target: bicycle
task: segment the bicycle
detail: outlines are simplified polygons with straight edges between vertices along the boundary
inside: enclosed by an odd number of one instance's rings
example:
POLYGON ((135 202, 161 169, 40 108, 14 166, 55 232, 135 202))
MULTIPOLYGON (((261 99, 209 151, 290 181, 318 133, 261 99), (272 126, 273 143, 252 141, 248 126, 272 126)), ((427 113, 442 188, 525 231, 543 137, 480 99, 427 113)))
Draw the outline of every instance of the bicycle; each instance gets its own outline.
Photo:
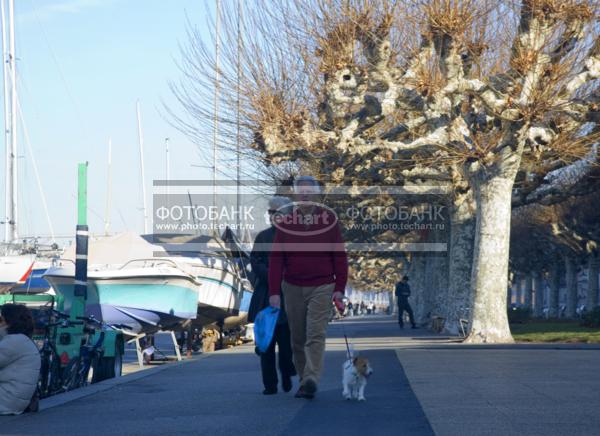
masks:
POLYGON ((44 325, 44 334, 42 346, 39 351, 41 360, 40 373, 40 377, 38 383, 38 393, 40 398, 45 398, 64 391, 63 387, 61 363, 55 344, 57 327, 69 327, 74 325, 83 324, 80 322, 74 322, 69 320, 69 316, 55 310, 49 310, 48 320, 44 325), (55 319, 59 320, 52 322, 55 319))
POLYGON ((131 329, 131 327, 123 324, 113 325, 102 322, 92 315, 88 317, 77 317, 75 318, 84 322, 84 326, 83 330, 86 335, 85 343, 80 347, 79 355, 70 360, 63 373, 63 378, 64 382, 63 387, 66 391, 85 386, 89 383, 89 378, 90 370, 93 370, 91 383, 95 383, 109 377, 101 371, 99 371, 104 353, 103 347, 105 335, 105 329, 109 328, 114 330, 131 329), (87 325, 92 324, 101 329, 97 339, 95 343, 91 343, 92 337, 96 334, 96 329, 87 325))

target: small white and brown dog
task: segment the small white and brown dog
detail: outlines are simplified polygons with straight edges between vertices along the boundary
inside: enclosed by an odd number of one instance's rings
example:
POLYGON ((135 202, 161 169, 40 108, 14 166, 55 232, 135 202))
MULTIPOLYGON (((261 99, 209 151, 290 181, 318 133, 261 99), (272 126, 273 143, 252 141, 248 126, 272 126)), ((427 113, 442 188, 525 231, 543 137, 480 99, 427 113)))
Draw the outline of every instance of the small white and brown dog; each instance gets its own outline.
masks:
POLYGON ((373 371, 367 358, 362 356, 354 356, 351 351, 350 357, 343 365, 343 397, 348 400, 355 399, 359 401, 365 401, 364 391, 367 384, 367 380, 373 371))

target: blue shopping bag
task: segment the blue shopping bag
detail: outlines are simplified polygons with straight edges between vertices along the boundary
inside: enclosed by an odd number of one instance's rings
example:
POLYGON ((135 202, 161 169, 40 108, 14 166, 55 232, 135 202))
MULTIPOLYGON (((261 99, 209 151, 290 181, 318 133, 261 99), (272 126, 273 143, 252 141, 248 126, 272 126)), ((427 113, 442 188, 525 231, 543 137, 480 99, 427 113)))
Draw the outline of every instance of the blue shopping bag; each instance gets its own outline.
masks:
POLYGON ((262 353, 266 352, 272 341, 277 321, 280 313, 280 309, 270 306, 259 312, 256 316, 254 323, 254 334, 257 352, 262 353))

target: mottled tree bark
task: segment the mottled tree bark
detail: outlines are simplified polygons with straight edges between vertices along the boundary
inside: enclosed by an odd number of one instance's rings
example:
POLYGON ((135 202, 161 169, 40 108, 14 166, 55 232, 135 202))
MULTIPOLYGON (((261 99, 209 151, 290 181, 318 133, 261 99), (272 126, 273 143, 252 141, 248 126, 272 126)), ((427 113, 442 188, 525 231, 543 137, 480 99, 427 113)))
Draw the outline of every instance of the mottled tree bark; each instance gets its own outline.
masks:
POLYGON ((550 272, 549 294, 548 297, 548 318, 558 318, 559 300, 560 273, 560 268, 557 261, 555 262, 550 272))
POLYGON ((525 276, 524 296, 524 300, 523 304, 525 308, 530 309, 532 308, 533 280, 533 273, 531 272, 527 272, 525 276))
POLYGON ((586 303, 587 309, 588 311, 599 305, 598 304, 599 280, 600 257, 596 255, 590 255, 588 262, 588 291, 586 303))
POLYGON ((501 176, 476 178, 473 180, 477 210, 477 220, 471 280, 471 285, 473 296, 471 332, 465 341, 471 343, 509 343, 514 342, 509 327, 506 306, 506 294, 508 287, 508 265, 511 207, 511 195, 514 178, 501 176))
POLYGON ((411 260, 409 271, 409 284, 411 288, 411 297, 409 301, 413 309, 415 320, 417 324, 422 324, 425 319, 424 311, 426 299, 425 295, 426 291, 426 262, 427 258, 421 254, 416 254, 411 260))
POLYGON ((577 289, 577 270, 574 259, 570 256, 566 256, 565 259, 566 288, 566 312, 565 314, 567 318, 576 318, 576 309, 578 300, 577 289))
POLYGON ((447 300, 449 284, 449 277, 448 273, 449 269, 448 262, 449 261, 447 255, 436 255, 437 264, 435 276, 435 292, 433 304, 433 314, 438 314, 446 318, 447 317, 448 307, 447 300))
POLYGON ((428 325, 435 310, 436 302, 436 297, 438 290, 439 283, 440 265, 439 258, 431 255, 424 255, 424 286, 423 291, 421 294, 421 300, 418 309, 418 314, 419 324, 424 325, 428 325))
POLYGON ((534 317, 543 317, 544 292, 544 283, 542 275, 538 272, 533 272, 533 286, 535 294, 534 311, 534 317))
POLYGON ((521 306, 522 302, 523 285, 522 276, 520 273, 515 273, 514 276, 514 296, 515 304, 517 307, 521 306))
POLYGON ((452 208, 450 212, 451 225, 450 230, 450 246, 448 260, 448 284, 447 307, 445 315, 446 320, 444 329, 444 333, 455 335, 459 333, 459 319, 470 315, 471 295, 471 284, 470 284, 475 234, 475 219, 472 206, 466 202, 459 206, 452 208))

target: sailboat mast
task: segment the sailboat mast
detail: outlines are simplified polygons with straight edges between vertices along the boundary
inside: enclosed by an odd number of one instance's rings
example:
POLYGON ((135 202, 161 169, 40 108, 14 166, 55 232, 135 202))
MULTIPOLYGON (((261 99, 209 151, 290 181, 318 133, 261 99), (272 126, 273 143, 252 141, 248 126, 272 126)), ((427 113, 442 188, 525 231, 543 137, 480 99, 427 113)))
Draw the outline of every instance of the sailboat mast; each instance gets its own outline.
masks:
MULTIPOLYGON (((219 82, 220 78, 219 74, 220 26, 220 7, 221 5, 220 0, 216 0, 216 11, 215 34, 215 73, 214 110, 213 143, 213 205, 216 211, 217 205, 217 164, 218 142, 218 116, 219 82)), ((215 220, 213 230, 214 235, 218 233, 216 218, 215 220)))
POLYGON ((145 234, 149 234, 148 225, 147 207, 146 200, 145 171, 144 164, 143 137, 141 122, 140 106, 139 99, 136 103, 137 118, 138 126, 138 135, 140 154, 141 181, 142 189, 143 205, 144 231, 145 234))
POLYGON ((8 33, 6 23, 6 10, 4 0, 0 0, 0 4, 2 23, 2 50, 4 95, 5 145, 5 234, 5 242, 9 243, 18 239, 17 223, 17 168, 16 164, 17 152, 17 108, 16 75, 15 39, 14 24, 14 0, 8 0, 8 33))
POLYGON ((16 241, 18 238, 17 224, 18 218, 18 211, 17 166, 17 94, 16 71, 15 27, 14 14, 14 0, 9 0, 9 12, 10 52, 9 56, 11 79, 11 171, 12 181, 11 186, 12 190, 11 195, 11 212, 12 218, 9 223, 10 227, 10 233, 11 241, 16 241))
POLYGON ((4 0, 0 0, 0 11, 2 23, 2 53, 3 75, 4 128, 5 146, 5 203, 4 230, 5 228, 4 242, 10 242, 10 233, 9 220, 10 208, 9 187, 11 183, 10 158, 11 143, 10 126, 10 116, 8 76, 9 74, 7 58, 7 46, 6 17, 5 4, 4 0))
POLYGON ((108 148, 107 176, 107 190, 106 207, 105 214, 104 227, 105 235, 109 235, 110 229, 110 219, 111 205, 112 183, 111 175, 112 155, 112 139, 109 137, 108 148))
MULTIPOLYGON (((169 143, 170 139, 168 138, 169 137, 165 138, 165 143, 166 171, 166 180, 169 181, 170 179, 170 158, 169 143)), ((168 188, 169 186, 167 184, 167 193, 169 192, 168 188)))
POLYGON ((236 103, 237 107, 236 114, 236 182, 236 200, 237 221, 236 223, 237 235, 242 241, 241 219, 242 221, 241 212, 241 167, 240 144, 240 91, 241 69, 241 43, 242 39, 241 30, 242 6, 241 0, 238 0, 237 5, 237 69, 237 99, 236 103))

